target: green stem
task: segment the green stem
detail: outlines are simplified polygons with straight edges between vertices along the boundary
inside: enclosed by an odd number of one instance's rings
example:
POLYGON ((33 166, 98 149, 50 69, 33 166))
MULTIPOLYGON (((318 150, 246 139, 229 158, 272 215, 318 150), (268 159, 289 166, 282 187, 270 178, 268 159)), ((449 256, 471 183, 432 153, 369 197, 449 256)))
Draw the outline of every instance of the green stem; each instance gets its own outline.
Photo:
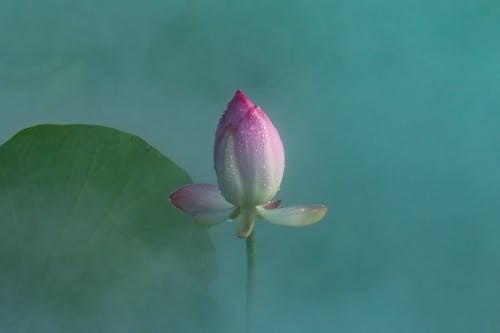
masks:
POLYGON ((254 304, 253 301, 255 281, 255 260, 256 256, 255 241, 255 227, 250 235, 246 239, 247 268, 247 278, 246 301, 246 328, 247 333, 250 333, 253 320, 253 308, 254 304))

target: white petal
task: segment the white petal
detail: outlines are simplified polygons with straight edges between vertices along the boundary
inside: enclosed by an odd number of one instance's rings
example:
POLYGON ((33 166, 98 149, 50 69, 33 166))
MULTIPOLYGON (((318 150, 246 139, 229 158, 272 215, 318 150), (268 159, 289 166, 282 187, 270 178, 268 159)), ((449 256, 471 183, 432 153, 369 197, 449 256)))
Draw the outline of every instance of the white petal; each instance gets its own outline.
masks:
POLYGON ((224 222, 231 214, 235 208, 223 198, 216 185, 206 184, 189 184, 180 188, 170 195, 170 201, 174 206, 191 215, 197 222, 210 225, 224 222))
POLYGON ((243 201, 245 194, 242 182, 240 170, 236 159, 234 139, 236 128, 235 126, 228 125, 221 133, 216 142, 214 148, 214 166, 216 173, 219 187, 223 196, 228 201, 235 205, 240 205, 243 201))
POLYGON ((272 209, 266 209, 261 206, 257 207, 259 217, 267 220, 272 223, 285 226, 296 227, 306 226, 317 222, 323 218, 327 211, 327 207, 324 205, 312 205, 310 206, 295 206, 272 209))

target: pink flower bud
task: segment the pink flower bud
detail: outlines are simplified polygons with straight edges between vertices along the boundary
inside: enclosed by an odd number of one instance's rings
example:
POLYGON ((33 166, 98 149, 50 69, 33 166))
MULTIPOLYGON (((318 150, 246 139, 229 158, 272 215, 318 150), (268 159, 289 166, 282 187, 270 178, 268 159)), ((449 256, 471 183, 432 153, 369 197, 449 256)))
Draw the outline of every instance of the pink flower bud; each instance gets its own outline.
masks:
POLYGON ((217 176, 219 188, 227 201, 239 207, 253 207, 264 204, 271 199, 278 192, 284 170, 284 151, 281 139, 273 124, 261 108, 253 104, 242 92, 238 90, 229 104, 227 109, 222 116, 219 122, 216 134, 214 150, 214 165, 217 176))

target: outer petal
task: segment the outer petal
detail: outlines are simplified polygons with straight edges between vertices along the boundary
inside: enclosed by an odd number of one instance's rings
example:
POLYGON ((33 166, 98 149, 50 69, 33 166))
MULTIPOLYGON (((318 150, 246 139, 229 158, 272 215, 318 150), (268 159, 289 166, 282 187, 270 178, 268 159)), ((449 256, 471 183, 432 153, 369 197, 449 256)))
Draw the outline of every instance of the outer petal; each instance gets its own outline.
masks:
POLYGON ((263 204, 272 199, 279 189, 284 171, 284 151, 281 139, 276 129, 265 113, 258 106, 254 106, 246 115, 238 126, 235 135, 235 148, 236 160, 241 176, 243 189, 245 196, 241 205, 243 206, 250 207, 263 204))
POLYGON ((169 198, 171 203, 176 207, 193 217, 197 222, 210 225, 224 222, 231 214, 235 207, 228 203, 220 193, 218 188, 216 185, 206 184, 189 184, 180 188, 171 194, 169 198))
POLYGON ((228 105, 226 110, 220 119, 218 125, 215 138, 214 153, 214 166, 217 176, 218 184, 223 196, 230 202, 238 206, 244 201, 244 189, 242 185, 240 167, 236 159, 235 150, 235 137, 238 126, 252 108, 254 108, 254 104, 238 89, 228 105))
POLYGON ((313 205, 309 206, 295 206, 273 209, 266 209, 261 206, 257 207, 257 210, 260 217, 267 220, 272 223, 285 226, 296 227, 306 226, 319 221, 323 218, 327 211, 327 207, 324 205, 313 205))
POLYGON ((242 182, 240 169, 237 162, 235 152, 235 137, 236 127, 232 125, 228 125, 222 133, 220 138, 216 142, 214 149, 214 167, 216 172, 218 184, 223 197, 229 202, 236 206, 240 206, 244 198, 244 190, 242 182))

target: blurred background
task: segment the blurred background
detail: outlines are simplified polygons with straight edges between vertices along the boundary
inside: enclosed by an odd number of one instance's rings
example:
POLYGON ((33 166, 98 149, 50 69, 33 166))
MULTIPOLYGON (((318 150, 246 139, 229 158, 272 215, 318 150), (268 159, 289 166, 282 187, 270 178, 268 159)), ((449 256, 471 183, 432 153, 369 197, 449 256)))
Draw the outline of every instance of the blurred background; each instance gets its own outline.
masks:
MULTIPOLYGON (((265 110, 279 130, 286 149, 286 171, 279 195, 285 205, 325 203, 330 209, 323 222, 305 229, 288 229, 262 222, 257 224, 257 327, 260 332, 498 332, 500 328, 500 146, 500 93, 500 3, 492 0, 418 1, 247 1, 131 1, 1 0, 0 5, 0 143, 22 128, 41 123, 90 123, 110 126, 139 135, 186 170, 195 182, 216 182, 211 159, 216 123, 237 88, 265 110)), ((235 237, 235 225, 227 224, 209 230, 217 252, 218 276, 209 291, 220 309, 219 324, 223 332, 240 332, 244 324, 245 243, 235 237)))

